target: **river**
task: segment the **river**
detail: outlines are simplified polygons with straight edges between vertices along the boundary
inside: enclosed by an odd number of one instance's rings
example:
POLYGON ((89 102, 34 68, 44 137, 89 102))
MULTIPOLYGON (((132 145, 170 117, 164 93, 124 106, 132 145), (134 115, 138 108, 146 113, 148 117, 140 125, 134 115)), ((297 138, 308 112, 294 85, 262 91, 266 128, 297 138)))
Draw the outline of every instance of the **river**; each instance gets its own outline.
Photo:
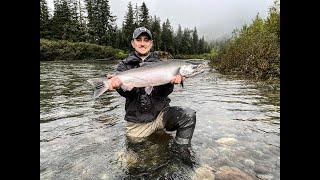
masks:
POLYGON ((267 85, 263 86, 229 75, 223 75, 213 69, 209 69, 200 75, 187 79, 184 83, 184 88, 176 85, 173 93, 169 95, 172 106, 180 106, 189 107, 197 111, 197 122, 192 141, 192 148, 197 164, 191 167, 181 162, 170 159, 168 146, 172 145, 174 134, 160 133, 154 134, 144 142, 133 145, 128 142, 125 135, 124 106, 125 99, 116 92, 107 92, 96 100, 92 99, 92 87, 85 81, 90 78, 97 77, 114 71, 117 61, 103 62, 90 62, 81 61, 77 62, 40 62, 40 179, 185 179, 202 179, 198 177, 214 177, 222 179, 228 175, 241 176, 246 176, 250 179, 280 179, 280 105, 279 88, 274 89, 267 85))

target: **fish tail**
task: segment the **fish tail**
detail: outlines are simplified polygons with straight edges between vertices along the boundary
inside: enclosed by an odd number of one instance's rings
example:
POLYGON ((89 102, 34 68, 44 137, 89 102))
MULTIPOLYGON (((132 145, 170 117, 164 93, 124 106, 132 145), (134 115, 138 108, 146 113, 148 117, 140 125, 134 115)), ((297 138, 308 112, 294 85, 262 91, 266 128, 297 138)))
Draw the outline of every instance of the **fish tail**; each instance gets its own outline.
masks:
POLYGON ((183 89, 184 86, 184 82, 182 77, 180 84, 183 89))
POLYGON ((93 97, 95 99, 99 97, 101 95, 106 91, 109 89, 108 82, 106 78, 93 78, 86 81, 91 84, 94 88, 94 92, 93 97))

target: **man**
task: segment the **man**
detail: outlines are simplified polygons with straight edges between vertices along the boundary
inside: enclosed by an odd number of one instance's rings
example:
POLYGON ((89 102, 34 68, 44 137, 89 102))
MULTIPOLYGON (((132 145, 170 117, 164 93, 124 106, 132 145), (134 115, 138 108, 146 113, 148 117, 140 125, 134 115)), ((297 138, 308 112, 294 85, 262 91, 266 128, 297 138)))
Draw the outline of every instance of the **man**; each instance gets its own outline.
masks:
MULTIPOLYGON (((167 131, 176 131, 176 135, 173 148, 182 158, 190 158, 190 149, 189 149, 196 123, 196 112, 190 108, 186 108, 171 106, 169 104, 171 100, 167 97, 173 91, 174 85, 182 82, 184 78, 180 75, 176 75, 170 83, 154 87, 150 95, 146 93, 144 88, 134 88, 130 91, 125 91, 121 89, 121 80, 115 76, 109 76, 110 80, 109 89, 111 90, 116 89, 120 95, 126 98, 125 109, 126 113, 124 118, 127 122, 126 131, 127 135, 130 139, 138 141, 150 135, 157 130, 165 129, 167 131)), ((144 27, 138 27, 133 33, 131 44, 135 51, 130 54, 127 58, 119 62, 117 69, 117 71, 125 71, 134 68, 140 67, 140 63, 145 62, 158 62, 162 60, 154 53, 150 51, 153 45, 152 35, 150 31, 144 27)))

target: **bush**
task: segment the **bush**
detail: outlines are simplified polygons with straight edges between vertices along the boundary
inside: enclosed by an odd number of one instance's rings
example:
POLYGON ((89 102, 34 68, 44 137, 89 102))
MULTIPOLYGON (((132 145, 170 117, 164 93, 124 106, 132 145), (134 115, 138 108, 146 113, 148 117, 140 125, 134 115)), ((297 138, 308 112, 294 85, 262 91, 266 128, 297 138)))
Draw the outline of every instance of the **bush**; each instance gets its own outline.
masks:
POLYGON ((250 78, 266 80, 276 78, 280 78, 280 4, 276 1, 274 5, 269 12, 269 16, 266 21, 262 19, 257 15, 250 26, 243 26, 241 30, 236 30, 233 32, 233 36, 230 40, 226 50, 218 52, 211 61, 211 65, 215 66, 222 72, 236 72, 244 75, 250 78))
POLYGON ((54 40, 40 39, 40 61, 44 61, 67 60, 78 60, 101 59, 122 59, 127 56, 122 50, 113 48, 110 46, 103 46, 81 42, 74 43, 64 40, 54 40))

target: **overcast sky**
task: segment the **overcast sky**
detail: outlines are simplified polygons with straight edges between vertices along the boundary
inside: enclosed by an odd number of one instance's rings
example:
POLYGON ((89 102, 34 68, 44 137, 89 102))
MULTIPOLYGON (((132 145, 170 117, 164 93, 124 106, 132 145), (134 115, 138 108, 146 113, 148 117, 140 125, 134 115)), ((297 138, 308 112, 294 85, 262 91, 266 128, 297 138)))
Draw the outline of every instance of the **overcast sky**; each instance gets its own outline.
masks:
MULTIPOLYGON (((118 27, 122 27, 122 22, 127 11, 127 6, 130 1, 134 7, 136 3, 139 7, 144 1, 149 11, 149 15, 160 17, 161 24, 168 18, 175 32, 180 24, 182 29, 187 28, 192 29, 197 26, 198 34, 200 36, 204 35, 206 40, 210 40, 222 37, 230 34, 236 28, 240 28, 245 24, 250 24, 258 12, 262 18, 266 18, 268 14, 268 10, 272 5, 274 0, 113 0, 109 0, 112 14, 117 17, 117 23, 118 27)), ((50 9, 53 10, 53 0, 47 0, 50 9)))

